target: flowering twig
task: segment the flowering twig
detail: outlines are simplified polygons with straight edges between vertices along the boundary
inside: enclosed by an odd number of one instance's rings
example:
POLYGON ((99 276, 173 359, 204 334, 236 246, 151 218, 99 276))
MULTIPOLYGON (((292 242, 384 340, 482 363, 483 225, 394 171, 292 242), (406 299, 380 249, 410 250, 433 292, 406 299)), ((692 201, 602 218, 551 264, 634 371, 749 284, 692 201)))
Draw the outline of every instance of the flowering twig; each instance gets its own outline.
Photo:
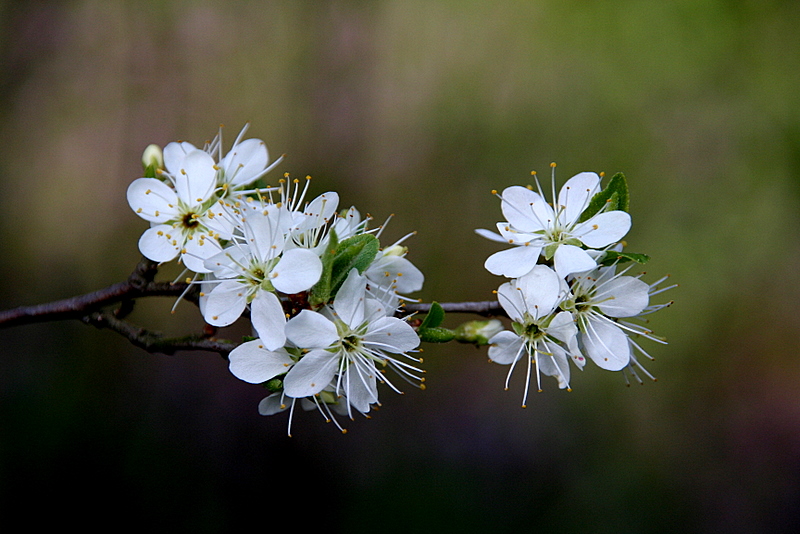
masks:
MULTIPOLYGON (((173 354, 178 351, 188 351, 195 350, 216 352, 225 357, 236 347, 235 343, 203 335, 178 337, 166 337, 162 334, 131 324, 123 319, 132 311, 136 299, 154 296, 165 296, 180 297, 195 304, 198 304, 199 290, 183 282, 159 282, 154 280, 158 270, 158 264, 145 258, 141 260, 127 280, 96 291, 44 304, 17 307, 9 310, 0 311, 0 328, 59 320, 76 319, 99 328, 107 328, 120 334, 133 344, 151 353, 173 354), (109 311, 104 309, 117 304, 117 308, 109 311)), ((440 303, 444 311, 452 313, 466 313, 484 316, 506 316, 498 301, 440 303)), ((431 307, 430 303, 412 302, 405 305, 402 310, 409 314, 418 312, 427 313, 431 307)))

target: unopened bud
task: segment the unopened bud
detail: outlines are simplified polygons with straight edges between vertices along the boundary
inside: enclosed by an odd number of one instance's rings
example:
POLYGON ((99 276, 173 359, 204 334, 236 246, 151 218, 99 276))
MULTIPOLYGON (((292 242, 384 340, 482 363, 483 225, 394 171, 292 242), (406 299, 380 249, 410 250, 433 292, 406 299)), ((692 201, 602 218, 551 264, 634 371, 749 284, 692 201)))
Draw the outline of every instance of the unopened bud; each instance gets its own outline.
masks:
POLYGON ((400 245, 394 245, 383 250, 383 256, 402 256, 406 254, 408 249, 404 246, 400 245))
POLYGON ((470 321, 462 324, 455 330, 456 334, 456 339, 461 342, 468 343, 473 343, 479 345, 486 345, 493 336, 504 329, 500 320, 496 319, 480 320, 470 321))
POLYGON ((163 169, 163 153, 161 147, 155 144, 150 144, 145 149, 142 156, 142 160, 143 168, 147 171, 152 171, 154 174, 156 169, 163 169))

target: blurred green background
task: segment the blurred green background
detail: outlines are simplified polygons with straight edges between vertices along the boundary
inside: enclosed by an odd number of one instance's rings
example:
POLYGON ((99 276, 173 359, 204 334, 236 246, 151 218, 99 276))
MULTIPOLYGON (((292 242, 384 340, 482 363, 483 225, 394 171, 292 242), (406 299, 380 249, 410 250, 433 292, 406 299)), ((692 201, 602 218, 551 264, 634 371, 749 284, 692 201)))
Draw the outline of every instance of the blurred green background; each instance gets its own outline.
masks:
MULTIPOLYGON (((3 309, 64 298, 122 281, 141 257, 135 245, 146 224, 127 207, 125 189, 141 173, 140 154, 147 144, 183 139, 202 145, 223 123, 227 147, 245 122, 251 121, 250 136, 265 140, 272 156, 288 155, 273 175, 311 176, 314 195, 335 188, 343 200, 381 221, 394 212, 383 243, 417 229, 408 257, 426 273, 424 301, 486 300, 501 281, 482 270, 483 259, 499 247, 472 232, 501 220, 499 202, 489 191, 529 182, 532 169, 548 178, 550 161, 557 162, 559 184, 581 170, 625 172, 632 192, 630 250, 650 254, 645 281, 669 274, 681 286, 662 296, 676 305, 653 316, 652 326, 670 345, 645 345, 657 359, 646 366, 659 380, 626 388, 622 376, 590 366, 574 376, 569 394, 549 378, 523 411, 520 380, 503 392, 506 368, 488 363, 485 350, 453 345, 425 347, 428 389, 399 396, 384 388, 381 411, 349 423, 344 437, 314 413, 296 413, 292 438, 286 437, 286 415, 259 417, 260 388, 234 379, 221 357, 206 353, 148 354, 113 334, 72 321, 0 329, 0 521, 107 526, 105 515, 132 527, 215 533, 256 523, 267 530, 292 517, 294 525, 335 532, 412 531, 463 532, 796 532, 800 525, 799 248, 800 214, 800 3, 791 0, 561 1, 389 1, 169 2, 76 0, 68 2, 0 1, 0 243, 0 303, 3 309), (21 513, 32 502, 40 514, 21 513)), ((191 304, 170 315, 171 298, 141 302, 132 319, 155 330, 196 333, 203 322, 191 304)))

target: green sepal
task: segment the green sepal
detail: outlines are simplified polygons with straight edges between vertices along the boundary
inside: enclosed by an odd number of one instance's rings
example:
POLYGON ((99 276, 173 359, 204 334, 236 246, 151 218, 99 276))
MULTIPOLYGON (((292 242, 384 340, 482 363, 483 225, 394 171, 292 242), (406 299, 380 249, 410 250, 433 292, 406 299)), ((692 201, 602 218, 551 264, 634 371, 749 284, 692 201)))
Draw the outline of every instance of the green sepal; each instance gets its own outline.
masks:
POLYGON ((618 263, 624 263, 629 261, 633 261, 642 264, 646 263, 650 259, 648 255, 639 253, 635 253, 619 252, 610 250, 603 253, 605 254, 598 259, 598 265, 609 266, 618 263))
POLYGON ((158 165, 154 164, 153 164, 146 166, 144 169, 144 177, 147 178, 154 178, 158 179, 159 177, 157 173, 158 165))
POLYGON ((627 212, 629 208, 629 193, 625 176, 621 173, 617 173, 611 179, 605 188, 593 196, 587 207, 579 217, 578 222, 584 222, 598 213, 603 209, 610 211, 618 210, 627 212), (607 204, 608 208, 604 208, 607 204))
POLYGON ((283 391, 283 380, 280 378, 272 378, 263 384, 266 389, 273 393, 283 391))
POLYGON ((522 336, 524 334, 525 330, 525 326, 521 323, 515 321, 513 322, 512 323, 512 327, 514 331, 518 336, 522 336))

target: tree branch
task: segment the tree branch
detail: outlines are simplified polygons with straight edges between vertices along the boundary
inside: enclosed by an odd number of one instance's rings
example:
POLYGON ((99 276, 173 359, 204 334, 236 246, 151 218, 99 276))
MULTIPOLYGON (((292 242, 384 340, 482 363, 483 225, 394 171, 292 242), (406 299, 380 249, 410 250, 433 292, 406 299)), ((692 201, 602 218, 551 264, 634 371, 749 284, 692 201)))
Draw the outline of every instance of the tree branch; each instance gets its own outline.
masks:
POLYGON ((49 303, 30 306, 23 306, 0 312, 0 327, 6 327, 43 322, 68 319, 80 319, 93 312, 117 303, 123 303, 117 313, 120 318, 131 312, 133 299, 148 296, 179 296, 185 293, 184 298, 196 304, 199 292, 194 288, 190 288, 184 283, 155 282, 154 278, 158 269, 158 264, 144 258, 125 282, 118 283, 97 291, 49 303))
MULTIPOLYGON (((123 320, 132 311, 137 298, 153 296, 164 296, 181 297, 197 305, 200 291, 198 287, 185 283, 156 282, 154 279, 158 271, 158 264, 143 258, 125 282, 117 283, 103 289, 77 296, 39 305, 23 306, 0 312, 0 328, 67 319, 76 319, 99 328, 106 328, 118 333, 135 345, 151 353, 173 354, 178 351, 189 350, 199 350, 215 352, 225 357, 238 345, 230 341, 221 340, 205 335, 178 337, 166 337, 161 333, 141 328, 123 320), (112 311, 103 309, 116 304, 120 305, 112 311)), ((497 301, 440 303, 445 312, 475 314, 487 317, 507 315, 497 301)), ((403 313, 428 313, 431 303, 406 302, 402 308, 403 313)))

